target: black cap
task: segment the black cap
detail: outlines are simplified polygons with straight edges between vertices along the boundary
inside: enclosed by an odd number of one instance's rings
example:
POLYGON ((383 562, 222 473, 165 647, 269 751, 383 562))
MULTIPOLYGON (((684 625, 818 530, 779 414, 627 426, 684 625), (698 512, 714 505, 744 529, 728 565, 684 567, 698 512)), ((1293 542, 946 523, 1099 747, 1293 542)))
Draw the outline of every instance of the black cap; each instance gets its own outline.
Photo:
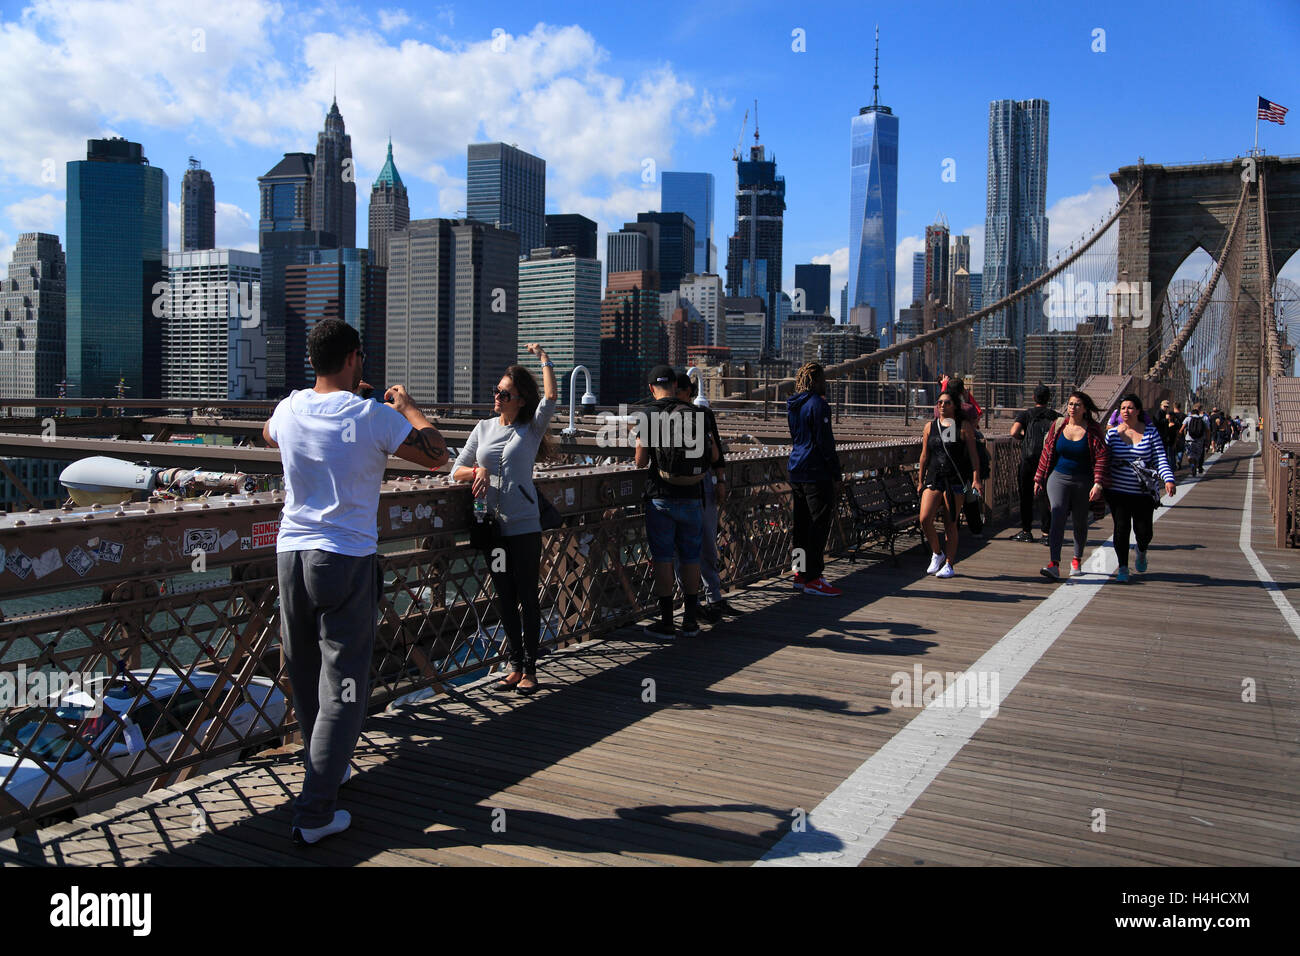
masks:
POLYGON ((651 371, 648 384, 655 386, 667 388, 671 387, 675 389, 677 377, 676 373, 671 366, 665 364, 657 366, 651 371))

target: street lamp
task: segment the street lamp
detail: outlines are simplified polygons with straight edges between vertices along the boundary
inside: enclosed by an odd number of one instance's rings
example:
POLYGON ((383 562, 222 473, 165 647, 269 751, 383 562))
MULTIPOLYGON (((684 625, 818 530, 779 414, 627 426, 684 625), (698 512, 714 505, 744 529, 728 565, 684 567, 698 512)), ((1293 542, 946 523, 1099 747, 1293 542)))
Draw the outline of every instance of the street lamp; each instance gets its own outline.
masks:
POLYGON ((693 404, 698 407, 709 408, 710 404, 705 394, 702 379, 702 374, 698 367, 693 366, 688 368, 686 373, 688 377, 694 377, 698 390, 697 396, 693 404))
POLYGON ((577 365, 572 369, 569 379, 569 427, 561 431, 561 435, 572 438, 578 434, 575 424, 575 399, 574 378, 580 371, 583 375, 585 380, 585 390, 582 399, 583 413, 590 414, 595 412, 597 404, 597 398, 591 391, 591 377, 587 368, 583 365, 577 365))

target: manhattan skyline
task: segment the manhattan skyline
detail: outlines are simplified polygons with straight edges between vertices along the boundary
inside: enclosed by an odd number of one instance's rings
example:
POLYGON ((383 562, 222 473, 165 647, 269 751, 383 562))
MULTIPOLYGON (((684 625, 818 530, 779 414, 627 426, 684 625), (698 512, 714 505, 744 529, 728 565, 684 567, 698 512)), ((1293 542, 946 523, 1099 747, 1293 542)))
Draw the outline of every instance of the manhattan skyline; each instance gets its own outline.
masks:
MULTIPOLYGON (((342 6, 318 9, 290 2, 275 7, 250 0, 234 15, 215 18, 154 4, 4 4, 0 68, 9 71, 9 140, 0 146, 0 253, 6 262, 20 231, 65 235, 66 162, 84 155, 85 140, 117 134, 142 144, 151 162, 169 174, 172 246, 179 248, 180 181, 190 155, 200 156, 216 182, 217 246, 251 250, 257 243, 257 179, 287 152, 309 148, 336 94, 353 140, 359 219, 392 135, 395 160, 410 190, 411 217, 453 216, 465 206, 464 155, 469 142, 511 142, 547 161, 547 212, 585 214, 599 223, 601 251, 606 232, 660 206, 660 171, 712 172, 718 185, 712 233, 722 253, 734 219, 734 147, 752 142, 753 114, 740 137, 742 116, 758 98, 762 137, 788 184, 782 287, 790 291, 796 262, 831 263, 833 311, 848 270, 849 144, 844 122, 871 96, 870 35, 879 21, 887 101, 907 122, 899 157, 897 275, 905 277, 928 224, 942 211, 956 234, 972 235, 972 262, 982 262, 988 107, 993 100, 1041 98, 1052 102, 1052 156, 1048 185, 1049 253, 1086 232, 1116 198, 1107 174, 1135 161, 1179 163, 1229 158, 1250 149, 1257 94, 1292 107, 1300 96, 1286 65, 1300 44, 1300 11, 1261 4, 1225 20, 1207 3, 1193 3, 1176 19, 1155 4, 1103 3, 1085 12, 1043 15, 1040 6, 1012 2, 995 11, 951 5, 932 12, 868 11, 839 3, 804 12, 764 3, 699 10, 685 3, 665 3, 652 32, 613 10, 408 4, 381 11, 342 6), (1228 81, 1184 66, 1205 45, 1203 22, 1214 15, 1219 46, 1251 51, 1228 81), (932 52, 947 49, 955 56, 938 69, 932 52)), ((1260 144, 1269 154, 1300 154, 1295 126, 1264 125, 1260 144)), ((894 307, 908 304, 900 282, 894 307)))

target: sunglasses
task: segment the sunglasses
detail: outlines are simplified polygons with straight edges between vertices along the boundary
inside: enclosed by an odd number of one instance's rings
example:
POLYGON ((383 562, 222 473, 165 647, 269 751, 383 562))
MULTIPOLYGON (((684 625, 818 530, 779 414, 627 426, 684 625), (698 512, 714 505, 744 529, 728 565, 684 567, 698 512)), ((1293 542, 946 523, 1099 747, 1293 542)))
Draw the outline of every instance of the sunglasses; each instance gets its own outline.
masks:
POLYGON ((502 401, 509 401, 519 396, 513 394, 507 390, 504 390, 494 386, 492 389, 493 398, 499 397, 502 401))

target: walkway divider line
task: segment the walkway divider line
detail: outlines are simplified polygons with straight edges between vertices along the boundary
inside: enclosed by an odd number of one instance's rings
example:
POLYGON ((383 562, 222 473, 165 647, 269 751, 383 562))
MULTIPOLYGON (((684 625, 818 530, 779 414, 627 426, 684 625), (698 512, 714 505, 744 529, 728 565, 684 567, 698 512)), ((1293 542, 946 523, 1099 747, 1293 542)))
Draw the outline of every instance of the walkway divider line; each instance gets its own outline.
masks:
POLYGON ((1249 479, 1245 495, 1239 539, 1239 547, 1286 622, 1296 637, 1300 639, 1300 615, 1282 593, 1276 582, 1267 571, 1250 544, 1252 525, 1252 504, 1254 485, 1254 473, 1255 455, 1249 461, 1249 479))
MULTIPOLYGON (((1110 579, 1117 566, 1110 537, 1086 561, 1080 574, 1068 578, 964 673, 986 678, 979 686, 997 689, 996 701, 970 700, 959 682, 950 687, 871 756, 802 820, 802 830, 790 830, 755 866, 858 866, 909 808, 1000 706, 1021 680, 1110 579)), ((1178 486, 1171 501, 1154 515, 1156 521, 1178 504, 1199 481, 1194 479, 1178 486)), ((1218 455, 1206 460, 1208 468, 1218 455)))

